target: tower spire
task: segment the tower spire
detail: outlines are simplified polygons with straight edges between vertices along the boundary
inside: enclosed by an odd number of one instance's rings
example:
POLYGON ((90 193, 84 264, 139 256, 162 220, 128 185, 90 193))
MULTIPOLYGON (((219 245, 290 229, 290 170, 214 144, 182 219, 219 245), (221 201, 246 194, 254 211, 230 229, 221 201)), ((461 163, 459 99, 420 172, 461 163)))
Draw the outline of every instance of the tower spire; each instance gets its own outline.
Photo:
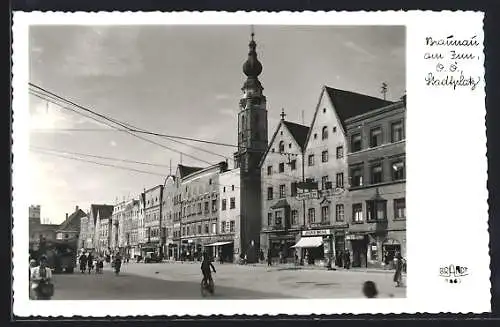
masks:
POLYGON ((283 107, 282 110, 282 111, 280 115, 282 121, 284 121, 286 116, 284 109, 283 107))

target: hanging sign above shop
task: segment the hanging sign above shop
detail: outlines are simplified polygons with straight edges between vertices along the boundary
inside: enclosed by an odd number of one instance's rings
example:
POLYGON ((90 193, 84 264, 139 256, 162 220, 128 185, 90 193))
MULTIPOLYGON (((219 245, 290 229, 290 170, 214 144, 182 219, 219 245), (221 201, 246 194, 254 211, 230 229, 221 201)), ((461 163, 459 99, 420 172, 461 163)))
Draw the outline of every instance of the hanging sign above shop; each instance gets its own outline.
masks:
POLYGON ((350 235, 346 235, 345 239, 348 240, 363 240, 365 239, 365 235, 357 234, 348 234, 350 235))
POLYGON ((308 230, 302 231, 302 236, 315 236, 326 235, 330 235, 332 234, 332 230, 328 229, 325 229, 321 230, 308 230))

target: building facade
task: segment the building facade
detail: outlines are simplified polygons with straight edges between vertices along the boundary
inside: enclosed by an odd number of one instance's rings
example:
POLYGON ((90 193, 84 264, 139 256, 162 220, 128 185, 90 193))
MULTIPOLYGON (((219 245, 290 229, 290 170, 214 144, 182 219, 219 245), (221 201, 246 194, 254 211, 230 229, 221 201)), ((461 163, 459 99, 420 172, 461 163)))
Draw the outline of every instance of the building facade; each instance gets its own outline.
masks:
POLYGON ((88 213, 87 230, 85 234, 87 235, 86 244, 86 250, 91 250, 100 251, 101 232, 101 219, 107 219, 111 221, 114 206, 110 205, 100 204, 92 204, 88 213))
POLYGON ((304 176, 303 153, 309 128, 301 125, 286 121, 284 113, 282 113, 282 118, 275 131, 265 154, 260 164, 261 174, 262 228, 260 244, 260 248, 267 256, 271 256, 274 260, 279 257, 287 261, 293 260, 296 252, 292 246, 298 241, 301 228, 304 224, 304 214, 303 201, 298 200, 298 183, 302 181, 304 176))
POLYGON ((160 239, 161 235, 160 218, 160 209, 163 189, 163 185, 158 185, 149 189, 144 192, 144 219, 145 241, 140 252, 145 256, 147 252, 153 252, 160 253, 160 239))
POLYGON ((131 258, 135 258, 140 255, 139 244, 139 239, 138 235, 139 233, 139 220, 141 208, 140 204, 140 200, 134 199, 131 205, 132 206, 131 211, 131 215, 129 223, 128 236, 126 237, 128 245, 129 250, 129 254, 131 258))
POLYGON ((242 87, 243 95, 239 101, 238 126, 238 150, 235 154, 235 161, 240 169, 240 194, 241 246, 241 255, 246 257, 249 263, 258 261, 258 256, 260 247, 261 213, 261 173, 259 164, 267 148, 268 140, 266 98, 263 93, 263 88, 258 78, 262 71, 262 65, 257 58, 256 47, 257 46, 252 32, 252 38, 249 44, 249 50, 248 57, 243 66, 243 71, 247 78, 242 87))
POLYGON ((399 252, 406 257, 406 207, 405 130, 406 102, 404 97, 402 101, 369 111, 350 118, 345 121, 349 146, 348 160, 350 185, 349 190, 351 206, 346 214, 352 218, 352 224, 347 238, 348 247, 352 254, 352 266, 382 266, 391 264, 395 254, 399 252))
POLYGON ((80 227, 82 217, 86 217, 87 214, 76 205, 74 212, 70 215, 66 214, 66 219, 59 227, 56 231, 56 240, 79 240, 79 234, 81 230, 81 225, 80 227))
POLYGON ((175 201, 174 210, 180 207, 180 219, 179 223, 180 237, 179 251, 181 260, 195 260, 200 259, 204 248, 210 244, 217 242, 217 228, 219 212, 219 174, 227 170, 227 163, 221 161, 221 163, 202 169, 193 169, 187 175, 185 167, 178 167, 176 175, 177 187, 177 197, 175 201))
POLYGON ((173 175, 169 175, 166 179, 164 188, 163 192, 162 215, 163 217, 162 222, 165 228, 165 247, 164 252, 167 259, 173 260, 178 257, 178 251, 179 245, 178 239, 174 235, 174 200, 177 193, 176 177, 173 175))
POLYGON ((139 196, 139 200, 138 219, 137 241, 139 255, 143 255, 142 254, 141 250, 146 243, 147 241, 146 235, 146 231, 144 219, 145 203, 145 193, 141 193, 139 196))

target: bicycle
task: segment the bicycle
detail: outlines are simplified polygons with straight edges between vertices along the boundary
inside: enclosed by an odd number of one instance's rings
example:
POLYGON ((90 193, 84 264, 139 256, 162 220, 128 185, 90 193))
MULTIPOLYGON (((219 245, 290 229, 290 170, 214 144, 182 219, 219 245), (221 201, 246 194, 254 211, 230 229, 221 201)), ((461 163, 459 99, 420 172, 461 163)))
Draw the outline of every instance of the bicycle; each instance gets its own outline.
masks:
POLYGON ((211 294, 212 296, 214 293, 215 287, 214 282, 212 278, 210 278, 208 282, 208 284, 206 280, 202 279, 201 284, 201 293, 204 298, 207 294, 207 292, 211 294))

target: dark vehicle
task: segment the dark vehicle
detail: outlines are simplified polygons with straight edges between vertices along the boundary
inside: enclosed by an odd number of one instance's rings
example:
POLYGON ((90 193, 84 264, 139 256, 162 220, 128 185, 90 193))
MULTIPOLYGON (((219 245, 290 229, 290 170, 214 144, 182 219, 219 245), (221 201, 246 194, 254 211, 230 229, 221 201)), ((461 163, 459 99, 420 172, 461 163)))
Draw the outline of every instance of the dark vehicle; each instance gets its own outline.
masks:
POLYGON ((147 263, 157 263, 161 262, 161 258, 154 252, 148 252, 147 254, 146 252, 146 257, 144 258, 144 262, 147 263))
POLYGON ((30 256, 38 262, 40 255, 46 255, 47 259, 47 266, 53 270, 56 273, 66 272, 67 273, 73 273, 77 263, 77 240, 41 240, 38 245, 30 244, 30 256))

